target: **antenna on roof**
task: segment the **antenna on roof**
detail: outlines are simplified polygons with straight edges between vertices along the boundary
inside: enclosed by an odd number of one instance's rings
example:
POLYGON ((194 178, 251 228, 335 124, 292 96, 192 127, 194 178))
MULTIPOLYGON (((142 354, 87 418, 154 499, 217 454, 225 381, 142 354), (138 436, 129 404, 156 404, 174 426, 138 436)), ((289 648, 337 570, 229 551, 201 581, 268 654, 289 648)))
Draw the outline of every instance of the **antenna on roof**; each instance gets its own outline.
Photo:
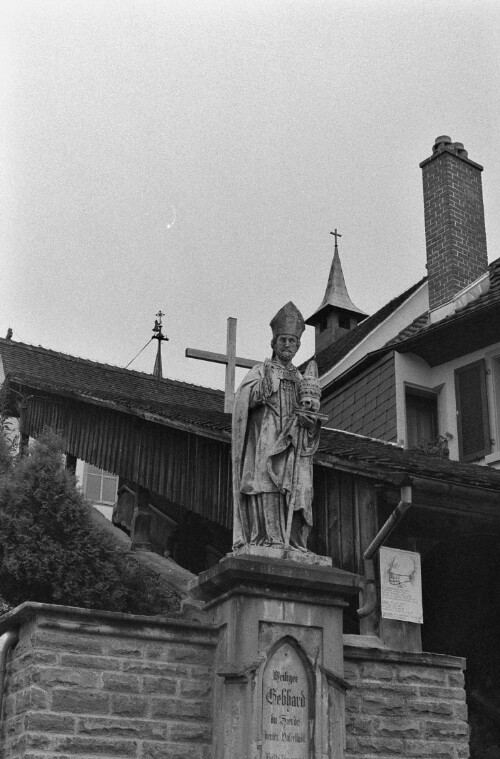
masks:
POLYGON ((162 334, 162 318, 165 314, 160 311, 156 315, 155 323, 152 331, 155 333, 151 339, 157 339, 158 342, 157 353, 153 373, 153 375, 157 377, 158 387, 162 378, 162 366, 161 347, 162 341, 168 341, 168 337, 162 334))

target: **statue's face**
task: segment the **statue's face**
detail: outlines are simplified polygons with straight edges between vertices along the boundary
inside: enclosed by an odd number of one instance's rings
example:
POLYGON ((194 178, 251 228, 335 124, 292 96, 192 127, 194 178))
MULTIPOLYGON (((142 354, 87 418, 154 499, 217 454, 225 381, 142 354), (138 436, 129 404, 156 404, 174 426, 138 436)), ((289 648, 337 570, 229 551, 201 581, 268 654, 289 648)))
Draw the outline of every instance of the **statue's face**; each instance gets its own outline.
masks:
POLYGON ((271 345, 277 357, 286 364, 291 361, 297 352, 300 346, 300 341, 295 335, 279 335, 272 341, 271 345))

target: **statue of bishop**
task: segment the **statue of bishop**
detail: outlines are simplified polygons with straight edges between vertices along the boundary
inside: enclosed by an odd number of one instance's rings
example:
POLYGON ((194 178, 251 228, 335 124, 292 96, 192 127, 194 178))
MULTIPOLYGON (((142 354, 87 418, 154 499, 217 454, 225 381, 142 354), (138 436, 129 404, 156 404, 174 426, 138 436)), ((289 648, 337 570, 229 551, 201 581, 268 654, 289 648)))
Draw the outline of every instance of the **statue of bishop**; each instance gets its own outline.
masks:
POLYGON ((270 323, 272 331, 272 357, 252 368, 245 377, 236 394, 233 415, 232 443, 234 508, 233 551, 247 545, 294 549, 307 553, 307 540, 312 524, 312 457, 318 446, 321 421, 318 414, 320 394, 316 363, 311 361, 303 377, 292 361, 300 346, 300 341, 305 325, 302 315, 293 303, 289 302, 279 310, 270 323))

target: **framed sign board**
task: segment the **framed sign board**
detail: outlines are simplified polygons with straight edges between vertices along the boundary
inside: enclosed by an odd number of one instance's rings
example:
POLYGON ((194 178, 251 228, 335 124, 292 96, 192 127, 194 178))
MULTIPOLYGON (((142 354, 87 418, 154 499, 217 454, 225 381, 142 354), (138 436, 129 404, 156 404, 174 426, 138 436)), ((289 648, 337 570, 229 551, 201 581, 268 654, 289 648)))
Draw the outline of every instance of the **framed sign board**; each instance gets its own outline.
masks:
POLYGON ((422 624, 423 620, 421 572, 420 554, 393 548, 383 547, 379 551, 380 563, 381 613, 383 618, 422 624))

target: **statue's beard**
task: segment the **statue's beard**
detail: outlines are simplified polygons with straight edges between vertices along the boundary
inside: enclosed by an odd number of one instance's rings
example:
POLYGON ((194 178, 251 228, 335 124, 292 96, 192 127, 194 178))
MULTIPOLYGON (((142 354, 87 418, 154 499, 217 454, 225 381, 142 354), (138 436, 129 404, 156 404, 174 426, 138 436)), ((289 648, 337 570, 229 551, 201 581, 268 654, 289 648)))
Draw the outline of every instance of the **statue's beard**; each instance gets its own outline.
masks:
POLYGON ((275 353, 282 361, 284 361, 288 362, 292 360, 295 354, 296 353, 292 350, 285 349, 275 353))

